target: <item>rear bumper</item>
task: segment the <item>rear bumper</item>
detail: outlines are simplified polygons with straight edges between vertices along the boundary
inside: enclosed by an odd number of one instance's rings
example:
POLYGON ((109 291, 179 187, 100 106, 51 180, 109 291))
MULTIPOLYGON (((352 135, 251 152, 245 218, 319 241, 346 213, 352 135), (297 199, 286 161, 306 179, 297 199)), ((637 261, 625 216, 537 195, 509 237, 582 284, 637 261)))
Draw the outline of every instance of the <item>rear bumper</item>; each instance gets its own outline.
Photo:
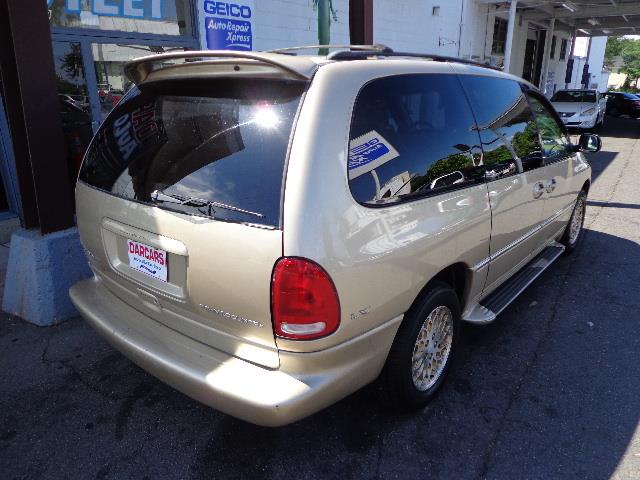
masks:
POLYGON ((400 316, 365 334, 335 347, 312 353, 296 353, 280 351, 280 370, 267 369, 219 351, 164 326, 126 304, 107 290, 98 279, 93 278, 78 283, 70 289, 71 299, 81 314, 110 344, 148 372, 196 400, 235 417, 263 426, 280 426, 296 421, 320 410, 371 382, 379 375, 402 317, 400 316))

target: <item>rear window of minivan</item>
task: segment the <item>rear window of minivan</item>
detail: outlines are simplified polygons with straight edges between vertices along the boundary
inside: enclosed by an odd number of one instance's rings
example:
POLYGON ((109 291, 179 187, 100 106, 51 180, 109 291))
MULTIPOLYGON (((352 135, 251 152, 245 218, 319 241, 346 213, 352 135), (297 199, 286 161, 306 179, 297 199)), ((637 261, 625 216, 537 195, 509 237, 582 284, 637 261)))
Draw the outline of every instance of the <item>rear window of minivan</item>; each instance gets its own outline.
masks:
POLYGON ((131 90, 110 114, 98 131, 87 152, 78 178, 85 183, 120 197, 191 215, 207 216, 215 219, 274 227, 279 227, 284 166, 295 116, 306 84, 298 81, 263 79, 239 79, 222 78, 167 81, 144 84, 131 90))

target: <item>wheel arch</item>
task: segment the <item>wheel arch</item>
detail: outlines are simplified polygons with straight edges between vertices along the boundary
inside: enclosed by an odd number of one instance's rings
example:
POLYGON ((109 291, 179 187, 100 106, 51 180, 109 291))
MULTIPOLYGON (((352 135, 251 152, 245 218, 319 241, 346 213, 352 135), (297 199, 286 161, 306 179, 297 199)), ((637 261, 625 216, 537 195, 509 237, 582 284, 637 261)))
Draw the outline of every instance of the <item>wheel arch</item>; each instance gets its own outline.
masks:
POLYGON ((461 311, 463 312, 467 294, 469 290, 471 277, 468 265, 462 262, 457 262, 445 267, 427 281, 414 300, 410 308, 416 304, 432 289, 435 284, 441 282, 447 285, 455 292, 460 304, 461 311))

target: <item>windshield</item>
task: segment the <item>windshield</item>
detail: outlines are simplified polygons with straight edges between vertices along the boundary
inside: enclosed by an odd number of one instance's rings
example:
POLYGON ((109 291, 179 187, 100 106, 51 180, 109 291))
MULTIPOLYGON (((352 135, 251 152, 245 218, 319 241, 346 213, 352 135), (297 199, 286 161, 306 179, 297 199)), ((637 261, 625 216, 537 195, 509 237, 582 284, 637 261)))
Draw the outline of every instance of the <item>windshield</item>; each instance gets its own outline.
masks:
POLYGON ((569 90, 563 90, 555 93, 551 99, 551 102, 569 102, 592 103, 596 103, 596 96, 595 92, 591 91, 569 90))
POLYGON ((227 78, 149 83, 131 90, 103 123, 88 151, 79 178, 83 182, 121 197, 188 214, 210 216, 217 219, 266 225, 275 227, 279 225, 284 164, 295 115, 305 86, 303 82, 257 79, 231 79, 227 78), (159 202, 151 196, 154 191, 162 191, 165 195, 203 200, 199 202, 159 202), (204 209, 202 201, 215 202, 204 209))

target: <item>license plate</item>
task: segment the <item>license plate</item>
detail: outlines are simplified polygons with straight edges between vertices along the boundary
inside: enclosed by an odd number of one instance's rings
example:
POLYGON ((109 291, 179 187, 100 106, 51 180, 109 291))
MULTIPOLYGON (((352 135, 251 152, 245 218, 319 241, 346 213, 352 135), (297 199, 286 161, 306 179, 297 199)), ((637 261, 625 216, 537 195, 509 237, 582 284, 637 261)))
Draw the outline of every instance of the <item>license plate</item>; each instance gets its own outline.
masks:
POLYGON ((167 256, 166 251, 155 248, 145 244, 128 239, 127 245, 129 264, 132 268, 152 277, 162 281, 167 282, 167 256))

